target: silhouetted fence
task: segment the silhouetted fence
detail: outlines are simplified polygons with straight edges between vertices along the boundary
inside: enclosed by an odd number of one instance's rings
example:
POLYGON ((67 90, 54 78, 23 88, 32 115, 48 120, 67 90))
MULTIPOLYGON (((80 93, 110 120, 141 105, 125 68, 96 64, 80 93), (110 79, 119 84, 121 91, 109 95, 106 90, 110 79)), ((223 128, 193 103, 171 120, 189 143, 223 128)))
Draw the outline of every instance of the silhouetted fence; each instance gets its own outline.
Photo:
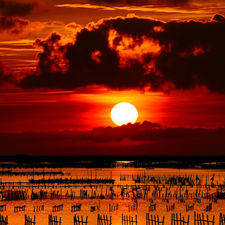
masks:
POLYGON ((179 225, 177 224, 181 225, 185 225, 185 224, 189 225, 189 214, 186 222, 184 219, 185 218, 181 216, 181 213, 179 214, 172 213, 171 216, 171 225, 179 225))
POLYGON ((79 216, 75 215, 74 218, 74 225, 87 225, 88 221, 88 216, 86 216, 86 221, 83 220, 83 216, 82 215, 80 219, 79 216))
POLYGON ((148 209, 149 211, 153 211, 156 210, 156 204, 153 204, 149 206, 148 209))
POLYGON ((1 205, 0 208, 0 212, 5 211, 6 211, 6 203, 5 205, 1 205))
POLYGON ((107 215, 100 216, 102 215, 98 214, 97 219, 97 225, 111 225, 112 224, 111 217, 111 215, 109 219, 108 219, 107 215))
POLYGON ((90 208, 91 213, 92 212, 96 210, 100 210, 100 201, 99 199, 99 204, 96 206, 91 206, 90 208))
POLYGON ((82 204, 77 205, 71 206, 71 212, 78 211, 82 210, 81 209, 82 204))
POLYGON ((70 195, 68 191, 68 189, 65 195, 65 197, 68 197, 72 199, 75 198, 75 193, 76 192, 72 191, 72 187, 71 190, 70 195))
POLYGON ((175 203, 173 203, 173 204, 168 206, 167 204, 166 207, 167 211, 170 211, 175 209, 175 203))
POLYGON ((194 213, 194 225, 206 225, 204 224, 210 225, 214 225, 215 221, 215 216, 213 216, 213 220, 210 221, 207 214, 206 218, 205 220, 203 212, 202 215, 195 212, 194 213))
POLYGON ((0 225, 7 225, 8 223, 8 216, 5 217, 0 214, 0 225))
POLYGON ((30 175, 29 176, 39 175, 37 176, 44 175, 42 176, 49 175, 70 175, 70 173, 62 173, 62 171, 49 172, 45 171, 32 171, 28 172, 20 171, 14 171, 8 170, 6 171, 0 171, 0 176, 26 176, 30 175))
POLYGON ((30 197, 33 199, 49 198, 53 199, 58 198, 75 198, 75 191, 71 190, 71 194, 67 189, 63 196, 62 194, 63 188, 67 188, 71 187, 78 188, 82 188, 76 194, 76 198, 104 198, 125 197, 135 199, 139 198, 146 199, 150 202, 149 197, 153 196, 154 198, 158 197, 163 199, 161 200, 169 203, 168 197, 176 198, 180 202, 185 202, 186 199, 191 198, 193 199, 193 202, 201 202, 201 198, 206 198, 210 201, 217 202, 217 198, 225 198, 225 193, 222 192, 220 183, 212 187, 209 185, 201 185, 196 186, 192 185, 188 186, 184 186, 177 184, 177 188, 175 185, 167 184, 143 185, 111 185, 111 192, 107 193, 107 184, 91 184, 91 189, 83 189, 87 186, 85 184, 81 185, 61 184, 49 184, 47 183, 39 184, 23 182, 0 182, 0 187, 2 190, 7 187, 12 188, 12 190, 2 191, 0 193, 0 197, 3 200, 21 200, 30 197), (15 188, 20 189, 26 188, 24 187, 33 188, 41 188, 45 189, 50 188, 56 188, 61 190, 51 190, 49 194, 47 191, 40 190, 37 194, 33 192, 29 197, 28 190, 23 191, 21 190, 14 190, 15 188), (115 194, 112 190, 114 187, 122 189, 121 194, 115 194), (192 192, 187 187, 196 188, 196 190, 192 192), (217 192, 216 190, 212 193, 213 188, 217 188, 217 192), (96 191, 100 188, 101 194, 96 191), (105 193, 103 193, 104 188, 105 186, 105 193))
POLYGON ((191 205, 186 205, 186 211, 194 210, 194 203, 191 205))
POLYGON ((5 191, 2 191, 1 194, 2 200, 10 201, 11 200, 22 200, 27 198, 27 191, 19 190, 9 190, 5 191))
POLYGON ((212 203, 209 203, 209 205, 207 205, 205 209, 202 210, 206 211, 210 211, 212 208, 212 203))
POLYGON ((88 197, 87 194, 87 190, 80 189, 80 198, 83 198, 81 199, 86 198, 88 197))
POLYGON ((219 220, 219 225, 225 225, 225 214, 220 213, 219 220))
POLYGON ((118 210, 118 203, 117 205, 113 205, 109 204, 109 212, 113 211, 118 210))
POLYGON ((185 199, 182 197, 178 197, 178 201, 182 203, 185 203, 185 199))
POLYGON ((149 217, 149 213, 146 213, 146 225, 160 225, 160 224, 164 225, 164 215, 162 221, 159 220, 159 216, 157 215, 152 215, 152 213, 149 217))
POLYGON ((32 222, 32 218, 28 217, 30 216, 25 215, 25 225, 35 225, 36 221, 35 223, 35 215, 33 220, 32 222))
POLYGON ((45 210, 44 209, 44 205, 39 205, 41 206, 34 206, 34 213, 36 211, 37 212, 45 210))
POLYGON ((62 199, 62 190, 60 187, 60 191, 55 192, 57 191, 52 191, 52 189, 50 195, 52 200, 52 198, 62 199))
MULTIPOLYGON (((200 214, 194 212, 194 225, 215 225, 215 217, 213 214, 212 219, 213 220, 210 220, 208 215, 204 215, 204 213, 200 214)), ((171 225, 189 225, 190 221, 189 220, 190 217, 191 216, 187 215, 186 219, 180 214, 182 213, 176 214, 178 213, 172 213, 171 216, 171 225)), ((146 213, 146 225, 164 225, 165 221, 165 219, 164 215, 160 221, 159 216, 160 215, 157 215, 146 213)), ((135 215, 135 218, 131 216, 125 215, 122 214, 122 225, 137 225, 138 221, 137 220, 137 215, 135 215)), ((97 216, 97 225, 112 225, 111 215, 108 219, 108 215, 106 215, 101 216, 99 213, 97 216)), ((88 217, 87 215, 84 219, 82 215, 80 217, 75 214, 74 218, 73 216, 74 225, 87 225, 88 221, 88 217)), ((56 216, 48 215, 48 225, 61 225, 61 216, 58 221, 56 216)), ((36 224, 35 217, 35 215, 33 219, 28 216, 25 213, 25 225, 34 225, 36 224)), ((220 213, 218 219, 217 217, 217 221, 219 221, 218 225, 225 225, 225 214, 220 213)), ((0 225, 8 225, 8 216, 4 217, 5 216, 0 215, 0 225)))
POLYGON ((60 179, 29 179, 29 183, 34 184, 114 184, 115 180, 115 179, 108 178, 104 179, 105 178, 93 179, 86 179, 82 178, 78 179, 66 179, 68 178, 63 179, 59 178, 60 179))
POLYGON ((201 199, 195 198, 193 198, 193 202, 201 203, 201 199))
POLYGON ((166 202, 169 203, 169 199, 165 198, 162 198, 162 202, 166 202))
POLYGON ((132 205, 129 205, 128 208, 129 212, 132 211, 137 210, 138 206, 138 204, 136 203, 132 205))
POLYGON ((123 215, 122 213, 122 225, 137 225, 138 221, 137 220, 137 215, 135 215, 135 219, 134 221, 133 217, 127 215, 123 215))
POLYGON ((63 204, 59 205, 54 205, 52 208, 52 212, 55 212, 63 210, 63 204))
POLYGON ((25 211, 25 209, 26 205, 22 206, 15 206, 14 208, 14 212, 25 211))
POLYGON ((61 217, 60 217, 58 222, 57 217, 58 216, 53 216, 50 214, 49 216, 48 225, 61 225, 62 221, 61 223, 61 217))

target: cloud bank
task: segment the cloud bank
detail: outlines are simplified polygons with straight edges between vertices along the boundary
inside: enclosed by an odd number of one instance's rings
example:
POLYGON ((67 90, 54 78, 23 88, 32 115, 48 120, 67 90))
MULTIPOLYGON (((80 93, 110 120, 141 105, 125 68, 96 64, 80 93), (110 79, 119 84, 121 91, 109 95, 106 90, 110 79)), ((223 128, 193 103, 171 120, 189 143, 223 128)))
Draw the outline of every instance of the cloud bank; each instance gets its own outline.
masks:
POLYGON ((192 128, 176 127, 178 128, 163 127, 159 124, 145 121, 142 123, 130 124, 119 127, 99 127, 89 131, 84 132, 80 131, 71 131, 39 132, 29 131, 22 133, 0 133, 1 148, 5 150, 0 154, 9 155, 21 154, 38 155, 52 155, 54 151, 54 155, 121 155, 125 156, 138 155, 157 156, 164 155, 190 156, 219 155, 224 155, 225 139, 224 140, 225 128, 210 129, 198 128, 192 128))
POLYGON ((37 1, 31 1, 28 3, 24 3, 15 1, 5 0, 0 0, 0 15, 7 16, 23 16, 31 13, 35 11, 41 13, 39 12, 43 12, 47 10, 46 6, 41 2, 37 1))
POLYGON ((189 90, 202 85, 206 86, 211 92, 216 92, 221 94, 225 94, 225 69, 224 65, 225 57, 224 53, 225 47, 225 18, 221 15, 214 15, 211 20, 206 22, 192 21, 178 21, 166 22, 145 18, 140 18, 130 14, 127 18, 119 17, 101 20, 97 23, 90 23, 85 28, 75 24, 67 25, 71 32, 74 27, 73 40, 75 41, 69 43, 65 41, 65 37, 60 34, 54 32, 45 39, 37 39, 33 45, 41 50, 37 56, 37 67, 36 71, 28 75, 22 80, 18 81, 18 86, 25 89, 44 88, 49 88, 69 90, 90 85, 103 85, 111 89, 117 90, 131 88, 142 90, 149 86, 152 91, 168 91, 172 88, 185 90, 189 90))

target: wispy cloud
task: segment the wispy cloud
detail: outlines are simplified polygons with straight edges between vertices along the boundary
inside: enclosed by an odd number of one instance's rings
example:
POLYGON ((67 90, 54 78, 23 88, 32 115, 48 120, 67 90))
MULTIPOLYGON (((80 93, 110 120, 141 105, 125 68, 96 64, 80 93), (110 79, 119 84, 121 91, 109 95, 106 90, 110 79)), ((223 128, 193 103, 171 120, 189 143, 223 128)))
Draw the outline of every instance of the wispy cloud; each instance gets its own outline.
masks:
POLYGON ((4 16, 22 16, 33 13, 35 11, 38 13, 47 11, 47 7, 46 6, 43 2, 39 1, 31 1, 27 3, 18 2, 16 1, 4 0, 0 0, 0 14, 4 16))
POLYGON ((3 44, 18 45, 22 45, 33 44, 35 40, 31 39, 33 40, 29 39, 22 39, 18 40, 14 40, 0 41, 0 45, 3 44))
MULTIPOLYGON (((217 13, 221 13, 224 11, 225 7, 225 3, 212 3, 214 2, 201 3, 189 2, 188 0, 188 4, 148 4, 140 5, 142 4, 137 5, 133 4, 110 4, 106 6, 107 5, 89 4, 59 4, 54 6, 56 7, 77 8, 90 9, 97 10, 95 9, 101 10, 105 10, 112 11, 119 10, 137 12, 144 12, 169 13, 190 14, 190 13, 195 17, 200 14, 203 15, 211 15, 217 13)), ((108 2, 101 1, 98 3, 106 3, 108 2)))
POLYGON ((0 47, 0 51, 20 51, 18 52, 23 51, 34 51, 39 52, 39 50, 37 49, 21 48, 19 49, 17 48, 9 48, 5 47, 4 49, 4 47, 0 47))
POLYGON ((56 7, 60 7, 75 8, 79 8, 94 9, 109 10, 115 10, 115 8, 114 7, 110 7, 98 5, 86 4, 58 4, 60 5, 55 5, 56 7))

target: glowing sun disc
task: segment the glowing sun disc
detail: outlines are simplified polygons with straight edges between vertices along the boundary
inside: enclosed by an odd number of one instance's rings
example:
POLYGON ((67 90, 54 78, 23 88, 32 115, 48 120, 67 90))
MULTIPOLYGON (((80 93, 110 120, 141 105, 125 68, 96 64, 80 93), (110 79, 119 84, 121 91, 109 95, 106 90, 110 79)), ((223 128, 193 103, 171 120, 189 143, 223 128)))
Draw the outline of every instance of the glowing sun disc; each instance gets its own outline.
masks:
POLYGON ((138 112, 136 108, 131 104, 126 102, 122 102, 117 104, 112 108, 111 113, 111 118, 114 123, 119 126, 123 125, 124 124, 131 123, 135 123, 137 119, 138 115, 138 112))

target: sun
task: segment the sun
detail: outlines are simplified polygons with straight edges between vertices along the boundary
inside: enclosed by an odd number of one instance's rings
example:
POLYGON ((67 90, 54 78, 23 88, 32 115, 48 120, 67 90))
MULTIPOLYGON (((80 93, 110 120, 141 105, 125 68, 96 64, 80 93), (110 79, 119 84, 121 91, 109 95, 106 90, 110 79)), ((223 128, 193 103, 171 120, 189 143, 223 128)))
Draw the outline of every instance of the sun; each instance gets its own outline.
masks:
POLYGON ((111 113, 111 118, 114 123, 119 126, 123 125, 124 124, 131 123, 135 123, 138 117, 138 112, 136 108, 131 104, 126 102, 122 102, 117 104, 112 108, 111 113))

